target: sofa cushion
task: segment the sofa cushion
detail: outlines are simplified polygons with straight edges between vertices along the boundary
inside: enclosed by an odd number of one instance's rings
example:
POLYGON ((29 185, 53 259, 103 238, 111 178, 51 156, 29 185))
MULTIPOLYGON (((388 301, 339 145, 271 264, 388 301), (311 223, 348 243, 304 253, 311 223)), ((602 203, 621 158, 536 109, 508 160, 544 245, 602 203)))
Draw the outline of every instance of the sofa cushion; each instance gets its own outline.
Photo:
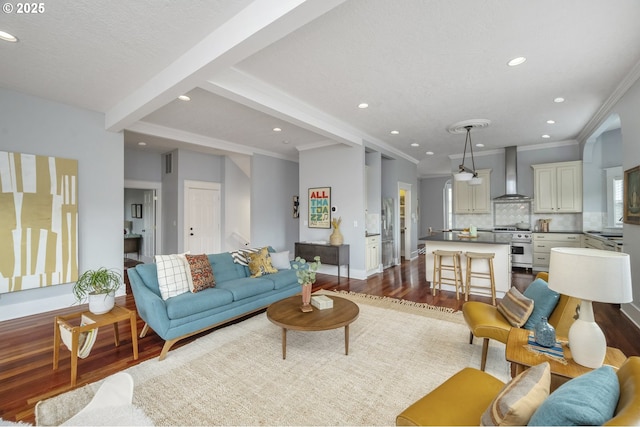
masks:
POLYGON ((243 278, 248 276, 246 267, 239 264, 234 263, 231 254, 228 252, 223 253, 208 255, 209 261, 211 264, 214 275, 218 284, 225 281, 234 279, 243 278))
POLYGON ((175 254, 170 255, 156 255, 155 260, 157 267, 157 275, 159 287, 161 295, 164 300, 190 291, 189 287, 187 267, 184 258, 175 254))
POLYGON ((240 279, 235 279, 217 283, 216 288, 217 290, 218 288, 227 290, 233 294, 233 300, 236 301, 258 295, 268 292, 274 289, 274 282, 271 281, 265 278, 242 278, 240 279))
POLYGON ((185 257, 189 267, 189 276, 191 279, 189 282, 190 290, 195 293, 207 288, 215 287, 215 278, 207 255, 192 255, 186 254, 185 257))
POLYGON ((171 298, 166 301, 167 315, 170 319, 180 319, 215 308, 233 303, 233 296, 231 292, 216 288, 207 288, 195 294, 188 292, 171 298))
POLYGON ((522 327, 528 319, 534 308, 534 302, 533 300, 522 295, 515 287, 511 287, 498 304, 497 309, 513 327, 522 327))
POLYGON ((254 278, 269 274, 277 273, 278 270, 273 267, 271 263, 271 259, 267 248, 265 247, 258 252, 251 253, 247 254, 248 266, 252 277, 254 278))
POLYGON ((139 275, 143 282, 145 286, 161 298, 161 294, 159 288, 157 272, 157 267, 155 263, 150 263, 148 264, 140 264, 135 267, 135 270, 139 275))
POLYGON ((551 376, 549 362, 544 362, 526 370, 508 382, 496 396, 481 417, 481 425, 486 426, 519 425, 526 425, 535 411, 549 395, 551 376))
POLYGON ((296 273, 292 268, 288 270, 280 270, 276 273, 263 276, 263 278, 272 281, 276 290, 281 289, 288 287, 293 284, 298 285, 296 273))
POLYGON ((542 317, 549 318, 556 306, 559 300, 559 294, 548 287, 547 282, 540 278, 533 281, 524 292, 524 296, 534 300, 534 309, 524 325, 524 329, 533 330, 542 317))
POLYGON ((274 252, 270 253, 271 260, 272 266, 278 270, 286 270, 291 269, 290 256, 290 251, 283 251, 281 252, 274 252))
POLYGON ((603 366, 595 370, 566 382, 553 392, 534 413, 528 425, 543 426, 596 425, 602 425, 613 416, 619 397, 619 380, 612 366, 603 366))

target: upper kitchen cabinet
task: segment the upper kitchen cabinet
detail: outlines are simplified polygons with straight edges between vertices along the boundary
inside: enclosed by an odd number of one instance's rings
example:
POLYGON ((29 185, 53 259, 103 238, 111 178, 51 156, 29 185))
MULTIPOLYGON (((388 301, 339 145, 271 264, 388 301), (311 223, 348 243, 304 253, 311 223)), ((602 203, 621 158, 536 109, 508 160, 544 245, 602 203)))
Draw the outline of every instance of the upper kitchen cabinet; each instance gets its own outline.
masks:
POLYGON ((467 181, 453 181, 454 213, 459 214, 483 214, 491 212, 490 191, 490 175, 491 169, 477 170, 478 176, 482 178, 482 183, 479 185, 469 185, 467 181))
POLYGON ((582 161, 566 162, 532 165, 534 172, 534 213, 582 213, 582 161))

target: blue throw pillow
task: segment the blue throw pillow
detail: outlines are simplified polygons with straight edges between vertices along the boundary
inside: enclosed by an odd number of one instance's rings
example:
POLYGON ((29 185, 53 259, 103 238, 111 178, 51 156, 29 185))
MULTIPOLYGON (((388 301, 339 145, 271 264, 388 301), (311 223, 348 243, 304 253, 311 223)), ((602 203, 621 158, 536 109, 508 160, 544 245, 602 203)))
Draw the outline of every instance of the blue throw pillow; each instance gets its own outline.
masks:
POLYGON ((538 278, 531 283, 523 293, 524 296, 533 300, 534 302, 534 307, 532 312, 523 327, 524 329, 533 330, 542 317, 549 317, 555 308, 559 300, 560 294, 548 288, 547 282, 542 279, 538 278))
POLYGON ((602 425, 613 417, 619 397, 619 384, 617 376, 613 368, 609 366, 604 366, 595 370, 566 382, 551 394, 533 414, 528 424, 530 426, 559 426, 582 425, 602 425))

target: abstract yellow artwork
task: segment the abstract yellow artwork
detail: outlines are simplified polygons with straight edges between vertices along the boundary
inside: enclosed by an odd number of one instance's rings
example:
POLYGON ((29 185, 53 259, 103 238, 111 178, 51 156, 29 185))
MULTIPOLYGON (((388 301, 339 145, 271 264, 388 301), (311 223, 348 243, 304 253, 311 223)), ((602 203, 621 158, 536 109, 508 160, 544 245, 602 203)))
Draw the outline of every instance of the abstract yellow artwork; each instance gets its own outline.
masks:
POLYGON ((77 160, 29 154, 0 151, 0 293, 5 293, 38 288, 76 281, 78 276, 78 164, 77 160))

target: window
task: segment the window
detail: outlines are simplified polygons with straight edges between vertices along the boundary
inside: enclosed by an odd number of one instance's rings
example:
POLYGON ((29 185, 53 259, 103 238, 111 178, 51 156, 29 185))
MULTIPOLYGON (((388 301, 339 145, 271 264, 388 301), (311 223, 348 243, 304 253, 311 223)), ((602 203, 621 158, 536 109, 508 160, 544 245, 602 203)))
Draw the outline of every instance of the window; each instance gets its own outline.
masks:
POLYGON ((443 192, 443 199, 444 229, 453 229, 453 201, 452 184, 451 180, 447 180, 444 187, 443 192))
POLYGON ((607 198, 607 227, 623 227, 623 184, 622 167, 605 168, 606 174, 607 198))

